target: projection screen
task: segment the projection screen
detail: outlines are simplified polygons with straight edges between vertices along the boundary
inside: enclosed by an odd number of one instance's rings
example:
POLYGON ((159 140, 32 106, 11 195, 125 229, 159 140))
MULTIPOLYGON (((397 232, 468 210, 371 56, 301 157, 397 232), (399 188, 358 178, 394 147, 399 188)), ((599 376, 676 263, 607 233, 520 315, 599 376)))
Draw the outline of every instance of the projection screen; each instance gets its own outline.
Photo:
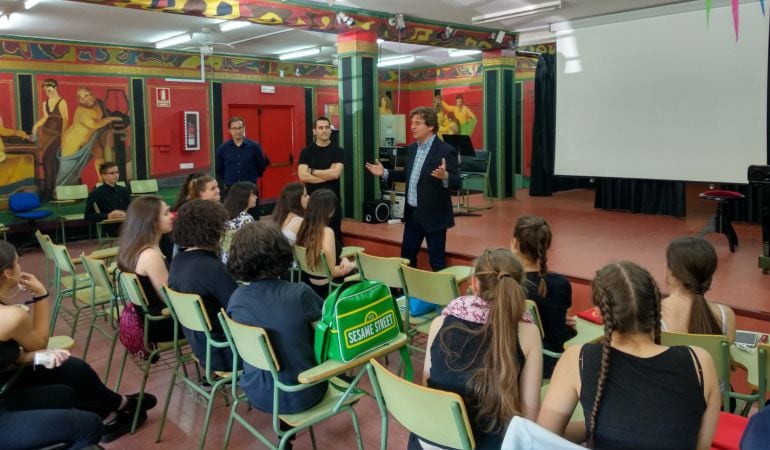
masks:
POLYGON ((555 174, 564 175, 737 183, 746 183, 746 168, 752 164, 767 164, 767 130, 768 18, 763 16, 757 1, 740 5, 740 35, 736 42, 730 7, 712 8, 709 26, 702 5, 698 10, 592 26, 577 26, 557 33, 557 76, 555 174))

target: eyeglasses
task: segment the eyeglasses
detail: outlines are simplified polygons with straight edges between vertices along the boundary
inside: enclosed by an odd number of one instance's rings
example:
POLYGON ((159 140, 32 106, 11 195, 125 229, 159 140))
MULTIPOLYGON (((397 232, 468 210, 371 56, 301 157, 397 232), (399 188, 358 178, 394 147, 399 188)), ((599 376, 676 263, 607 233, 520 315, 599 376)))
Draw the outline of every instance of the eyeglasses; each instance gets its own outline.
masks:
POLYGON ((103 174, 108 175, 117 175, 121 172, 117 171, 112 171, 110 172, 106 172, 103 174))

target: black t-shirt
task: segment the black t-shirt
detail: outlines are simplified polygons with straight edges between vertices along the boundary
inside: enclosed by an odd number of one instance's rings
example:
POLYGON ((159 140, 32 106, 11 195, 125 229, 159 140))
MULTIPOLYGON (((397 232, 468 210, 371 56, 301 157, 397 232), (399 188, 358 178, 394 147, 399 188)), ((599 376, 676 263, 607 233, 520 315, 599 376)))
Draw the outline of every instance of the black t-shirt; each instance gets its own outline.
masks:
MULTIPOLYGON (((568 310, 572 305, 572 293, 571 286, 568 280, 562 276, 554 273, 546 273, 545 278, 547 293, 545 297, 539 295, 538 290, 541 277, 538 272, 526 272, 526 280, 522 285, 527 293, 527 298, 536 302, 541 319, 544 333, 543 340, 543 348, 555 352, 560 353, 564 351, 564 343, 573 337, 571 330, 566 324, 566 315, 568 310)), ((543 367, 543 374, 544 378, 550 378, 557 360, 548 356, 544 356, 543 367)))
MULTIPOLYGON (((322 170, 329 169, 334 163, 343 163, 343 149, 332 144, 326 147, 320 147, 314 143, 300 151, 299 164, 305 164, 310 168, 317 170, 322 170)), ((340 181, 338 179, 315 184, 306 183, 306 189, 309 194, 318 189, 331 189, 339 198, 340 192, 340 181)))
MULTIPOLYGON (((227 341, 217 316, 222 307, 227 308, 230 296, 238 286, 221 261, 214 253, 204 250, 186 250, 178 253, 172 260, 168 282, 171 288, 180 292, 198 294, 201 298, 210 320, 212 328, 212 336, 215 340, 223 342, 227 341)), ((212 348, 211 361, 211 369, 216 370, 223 370, 228 371, 232 369, 232 355, 228 348, 212 348)), ((189 342, 196 356, 205 364, 206 338, 204 332, 195 332, 185 328, 183 331, 189 342)))

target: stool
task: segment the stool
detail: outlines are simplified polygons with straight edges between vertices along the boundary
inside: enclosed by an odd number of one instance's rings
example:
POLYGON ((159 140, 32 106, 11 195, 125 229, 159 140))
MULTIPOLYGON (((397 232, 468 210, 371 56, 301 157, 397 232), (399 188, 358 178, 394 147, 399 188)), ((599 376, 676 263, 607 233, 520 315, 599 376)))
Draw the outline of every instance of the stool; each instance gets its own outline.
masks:
POLYGON ((708 233, 722 233, 727 237, 729 245, 730 252, 734 252, 734 247, 738 245, 738 238, 731 222, 730 212, 728 208, 729 202, 737 200, 744 199, 744 195, 738 192, 725 190, 708 190, 699 194, 700 198, 717 201, 717 209, 715 214, 699 233, 701 237, 708 233))

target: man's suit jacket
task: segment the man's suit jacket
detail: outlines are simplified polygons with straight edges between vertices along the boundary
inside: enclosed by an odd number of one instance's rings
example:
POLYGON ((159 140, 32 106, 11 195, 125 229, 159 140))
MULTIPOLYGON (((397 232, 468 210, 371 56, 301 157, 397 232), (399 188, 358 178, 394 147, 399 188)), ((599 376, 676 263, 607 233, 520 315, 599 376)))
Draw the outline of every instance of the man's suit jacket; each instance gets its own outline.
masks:
MULTIPOLYGON (((451 194, 451 190, 459 189, 461 182, 457 152, 455 148, 443 142, 437 136, 434 140, 423 165, 417 185, 413 186, 409 183, 418 145, 415 141, 407 150, 407 164, 405 170, 392 171, 388 176, 394 181, 407 182, 407 200, 410 189, 416 189, 418 206, 416 210, 417 217, 425 231, 430 232, 451 228, 454 224, 451 194), (441 165, 442 158, 444 158, 448 175, 449 188, 444 187, 442 180, 431 176, 431 172, 441 165)), ((410 214, 412 207, 406 204, 406 213, 410 214)))

